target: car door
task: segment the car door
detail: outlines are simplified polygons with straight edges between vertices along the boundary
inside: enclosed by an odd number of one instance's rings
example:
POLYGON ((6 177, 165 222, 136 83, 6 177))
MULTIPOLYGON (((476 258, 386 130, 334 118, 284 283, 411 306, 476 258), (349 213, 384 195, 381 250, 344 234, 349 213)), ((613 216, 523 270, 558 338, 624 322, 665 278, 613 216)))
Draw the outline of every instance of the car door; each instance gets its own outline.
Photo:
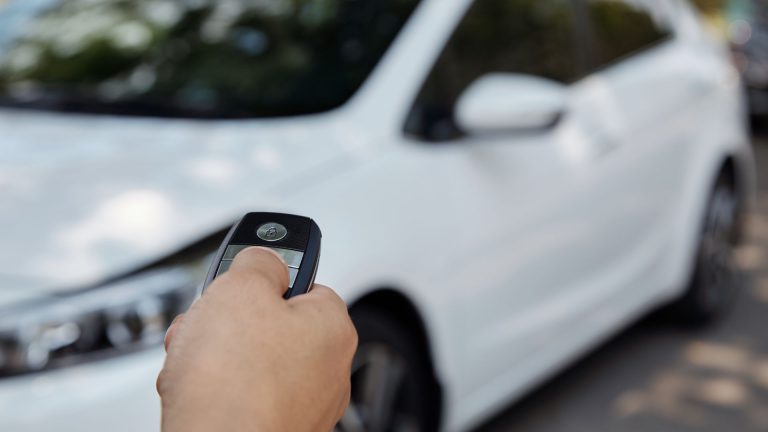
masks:
POLYGON ((685 167, 689 165, 688 153, 694 144, 690 138, 692 110, 707 90, 707 72, 691 73, 691 69, 702 66, 692 51, 679 42, 671 21, 671 3, 662 1, 612 0, 579 0, 576 4, 588 21, 586 43, 591 80, 599 84, 614 101, 617 117, 621 119, 622 139, 604 148, 606 158, 611 160, 613 173, 607 175, 615 179, 612 184, 624 192, 614 191, 632 199, 622 206, 623 220, 632 223, 614 246, 618 250, 631 245, 634 252, 633 261, 622 264, 635 276, 616 286, 616 296, 626 296, 628 283, 639 287, 631 291, 638 301, 649 301, 665 288, 659 277, 664 264, 660 260, 673 233, 668 231, 682 190, 685 167), (702 80, 695 79, 696 74, 702 76, 702 80))
POLYGON ((449 219, 452 227, 448 240, 452 246, 441 250, 445 278, 434 282, 444 297, 457 306, 453 326, 462 345, 460 352, 462 375, 456 391, 464 396, 461 409, 470 411, 540 375, 539 352, 549 352, 550 358, 561 359, 604 328, 592 328, 588 325, 575 329, 581 336, 565 343, 574 321, 590 313, 622 278, 612 266, 633 251, 616 249, 615 245, 637 224, 638 218, 623 219, 630 201, 614 183, 621 179, 607 150, 621 143, 623 121, 617 116, 615 99, 603 87, 583 76, 586 67, 579 21, 569 0, 477 0, 472 4, 444 48, 415 101, 406 122, 406 131, 418 146, 432 146, 432 166, 423 166, 423 176, 441 176, 433 194, 445 194, 440 217, 449 219), (490 134, 473 134, 457 125, 455 107, 463 92, 476 80, 489 73, 512 73, 561 84, 567 103, 558 122, 547 127, 490 134))

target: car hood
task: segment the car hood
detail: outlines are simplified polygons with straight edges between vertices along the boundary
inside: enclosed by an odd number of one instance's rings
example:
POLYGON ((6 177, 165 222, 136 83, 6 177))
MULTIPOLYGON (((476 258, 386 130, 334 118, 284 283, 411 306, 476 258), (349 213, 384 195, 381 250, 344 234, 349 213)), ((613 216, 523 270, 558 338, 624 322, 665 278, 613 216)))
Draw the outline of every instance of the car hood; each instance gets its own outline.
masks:
POLYGON ((277 208, 285 197, 305 186, 312 177, 338 170, 344 159, 343 145, 334 142, 334 117, 328 114, 303 118, 256 121, 202 121, 89 116, 7 110, 0 112, 0 207, 5 210, 0 214, 0 291, 12 288, 50 292, 92 283, 157 259, 226 226, 247 210, 277 208))

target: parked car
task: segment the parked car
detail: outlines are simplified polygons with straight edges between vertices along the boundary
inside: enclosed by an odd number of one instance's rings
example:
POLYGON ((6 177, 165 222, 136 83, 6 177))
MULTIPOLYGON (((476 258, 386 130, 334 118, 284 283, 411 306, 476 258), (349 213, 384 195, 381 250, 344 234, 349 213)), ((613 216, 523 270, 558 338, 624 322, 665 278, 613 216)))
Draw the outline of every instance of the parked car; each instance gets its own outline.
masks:
POLYGON ((764 119, 768 118, 768 3, 754 0, 740 0, 731 2, 729 10, 729 35, 737 66, 741 73, 743 81, 747 90, 750 111, 755 117, 764 119))
POLYGON ((347 301, 361 338, 354 367, 352 402, 339 431, 457 431, 472 428, 646 312, 668 304, 678 317, 701 321, 719 317, 731 296, 731 257, 744 209, 753 188, 753 168, 738 74, 730 62, 727 47, 709 36, 688 4, 677 0, 367 0, 249 2, 244 0, 48 1, 8 0, 0 8, 0 220, 0 428, 4 431, 157 431, 160 411, 153 384, 163 358, 161 339, 170 319, 190 304, 217 243, 231 223, 248 210, 274 210, 312 216, 323 230, 323 252, 317 280, 335 288, 347 301))

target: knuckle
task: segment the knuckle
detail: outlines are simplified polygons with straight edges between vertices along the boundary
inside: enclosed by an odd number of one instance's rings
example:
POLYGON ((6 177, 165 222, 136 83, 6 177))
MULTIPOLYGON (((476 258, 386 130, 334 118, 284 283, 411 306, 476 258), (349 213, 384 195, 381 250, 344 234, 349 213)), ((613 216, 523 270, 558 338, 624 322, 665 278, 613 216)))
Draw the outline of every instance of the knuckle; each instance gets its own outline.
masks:
POLYGON ((356 348, 359 342, 359 336, 357 331, 354 325, 350 319, 349 322, 348 329, 349 327, 351 345, 356 348))
POLYGON ((162 397, 164 396, 167 380, 168 371, 163 367, 158 374, 155 384, 156 390, 159 396, 162 397))
POLYGON ((348 332, 346 338, 346 345, 349 352, 353 355, 357 350, 359 341, 359 337, 357 332, 353 326, 350 326, 351 329, 348 332))
POLYGON ((349 352, 353 352, 356 350, 358 342, 358 335, 356 330, 350 319, 342 316, 342 319, 334 319, 334 330, 335 340, 339 347, 344 347, 344 351, 349 352))
POLYGON ((334 290, 326 286, 322 285, 315 285, 312 291, 317 291, 318 297, 322 298, 324 302, 335 309, 342 309, 346 311, 347 309, 346 303, 344 301, 334 290))

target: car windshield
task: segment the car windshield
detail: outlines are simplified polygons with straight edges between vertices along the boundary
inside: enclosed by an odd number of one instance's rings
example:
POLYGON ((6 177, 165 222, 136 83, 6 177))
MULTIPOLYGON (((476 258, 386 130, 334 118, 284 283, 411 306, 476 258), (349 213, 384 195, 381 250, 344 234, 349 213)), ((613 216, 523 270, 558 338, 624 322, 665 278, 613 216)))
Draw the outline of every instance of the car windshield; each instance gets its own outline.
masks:
POLYGON ((0 105, 27 108, 128 115, 210 118, 235 118, 289 116, 322 112, 340 106, 355 93, 383 55, 417 4, 417 0, 0 0, 0 105))

